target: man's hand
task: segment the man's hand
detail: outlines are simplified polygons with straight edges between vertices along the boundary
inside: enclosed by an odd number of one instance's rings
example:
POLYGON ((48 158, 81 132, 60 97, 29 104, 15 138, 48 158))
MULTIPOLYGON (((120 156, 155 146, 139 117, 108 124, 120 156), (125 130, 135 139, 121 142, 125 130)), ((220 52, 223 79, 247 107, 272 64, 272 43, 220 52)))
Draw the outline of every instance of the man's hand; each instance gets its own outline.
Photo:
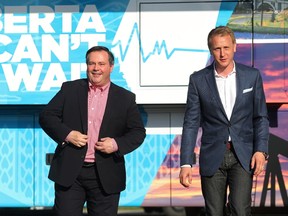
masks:
POLYGON ((104 153, 109 154, 114 152, 115 151, 113 145, 113 139, 109 137, 104 137, 106 138, 101 138, 100 141, 96 142, 95 147, 95 149, 104 153))
POLYGON ((88 141, 88 136, 85 134, 83 134, 78 131, 72 130, 68 135, 66 139, 66 141, 67 141, 78 147, 81 147, 86 145, 88 141))
POLYGON ((192 167, 181 167, 180 173, 179 176, 180 182, 184 187, 188 188, 192 183, 192 167))
POLYGON ((262 152, 255 152, 253 156, 252 155, 251 164, 251 169, 255 170, 254 171, 254 175, 257 176, 265 169, 265 157, 262 152))

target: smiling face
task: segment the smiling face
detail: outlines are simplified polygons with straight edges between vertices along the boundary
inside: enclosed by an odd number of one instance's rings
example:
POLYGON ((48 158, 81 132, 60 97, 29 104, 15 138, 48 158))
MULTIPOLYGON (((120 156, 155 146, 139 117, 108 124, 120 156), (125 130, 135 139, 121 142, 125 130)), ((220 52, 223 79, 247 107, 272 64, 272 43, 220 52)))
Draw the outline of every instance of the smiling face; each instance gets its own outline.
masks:
POLYGON ((90 53, 87 57, 87 77, 90 82, 93 86, 101 87, 104 86, 110 82, 110 75, 112 71, 114 66, 109 63, 109 56, 107 52, 103 50, 99 51, 94 51, 90 53))
POLYGON ((211 54, 214 58, 216 66, 216 69, 218 73, 223 73, 225 74, 231 72, 234 66, 234 54, 236 51, 236 43, 232 43, 234 42, 229 34, 224 34, 226 35, 214 35, 210 40, 210 52, 211 54))

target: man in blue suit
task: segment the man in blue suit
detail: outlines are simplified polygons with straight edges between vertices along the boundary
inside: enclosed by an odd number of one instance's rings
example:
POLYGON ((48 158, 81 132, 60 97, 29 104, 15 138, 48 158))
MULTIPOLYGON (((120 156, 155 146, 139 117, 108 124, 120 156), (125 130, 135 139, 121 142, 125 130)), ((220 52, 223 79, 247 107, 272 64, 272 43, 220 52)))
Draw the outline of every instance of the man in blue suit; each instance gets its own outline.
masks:
POLYGON ((225 26, 220 26, 210 31, 208 38, 208 46, 214 61, 211 65, 197 72, 193 73, 190 77, 186 110, 184 120, 181 147, 181 170, 179 176, 181 184, 185 187, 189 187, 192 182, 192 168, 193 154, 199 127, 202 127, 202 134, 200 154, 200 170, 202 191, 205 201, 206 215, 220 216, 224 215, 227 198, 227 189, 229 186, 229 192, 228 201, 230 209, 232 215, 245 216, 251 215, 251 194, 253 175, 258 176, 263 170, 268 154, 269 123, 267 115, 267 110, 262 80, 259 70, 233 61, 236 50, 236 41, 233 31, 229 28, 225 26))

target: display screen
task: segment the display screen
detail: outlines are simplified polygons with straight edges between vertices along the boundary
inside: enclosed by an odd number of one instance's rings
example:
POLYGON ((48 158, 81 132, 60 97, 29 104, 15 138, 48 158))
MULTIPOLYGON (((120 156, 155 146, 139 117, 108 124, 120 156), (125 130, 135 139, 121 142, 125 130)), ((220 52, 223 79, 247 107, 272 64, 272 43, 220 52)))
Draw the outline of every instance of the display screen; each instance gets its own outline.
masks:
POLYGON ((22 2, 17 0, 12 2, 0 0, 1 5, 0 18, 0 104, 46 104, 56 93, 64 82, 86 77, 85 53, 91 47, 97 45, 104 45, 111 49, 116 58, 114 70, 111 76, 112 82, 136 93, 138 104, 184 104, 186 100, 188 83, 190 74, 210 64, 212 60, 207 45, 207 35, 212 28, 221 25, 228 25, 234 30, 237 38, 238 49, 235 57, 237 61, 259 68, 262 72, 267 102, 287 102, 287 73, 285 69, 287 65, 287 49, 285 26, 285 22, 281 20, 281 13, 273 14, 266 12, 253 11, 250 3, 234 1, 212 1, 208 4, 195 1, 114 1, 105 2, 88 0, 78 3, 71 1, 50 1, 46 0, 22 2), (266 23, 273 18, 274 22, 266 23))

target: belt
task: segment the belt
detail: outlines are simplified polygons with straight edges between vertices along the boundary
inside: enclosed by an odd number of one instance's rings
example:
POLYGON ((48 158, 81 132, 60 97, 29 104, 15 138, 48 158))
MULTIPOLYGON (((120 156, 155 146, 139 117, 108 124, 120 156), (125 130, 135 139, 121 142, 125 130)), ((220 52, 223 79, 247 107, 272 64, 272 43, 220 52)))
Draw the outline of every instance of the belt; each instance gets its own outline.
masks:
POLYGON ((233 147, 232 141, 227 141, 226 145, 226 149, 231 150, 233 147))
POLYGON ((93 167, 95 164, 95 162, 84 162, 82 167, 86 168, 93 167))

